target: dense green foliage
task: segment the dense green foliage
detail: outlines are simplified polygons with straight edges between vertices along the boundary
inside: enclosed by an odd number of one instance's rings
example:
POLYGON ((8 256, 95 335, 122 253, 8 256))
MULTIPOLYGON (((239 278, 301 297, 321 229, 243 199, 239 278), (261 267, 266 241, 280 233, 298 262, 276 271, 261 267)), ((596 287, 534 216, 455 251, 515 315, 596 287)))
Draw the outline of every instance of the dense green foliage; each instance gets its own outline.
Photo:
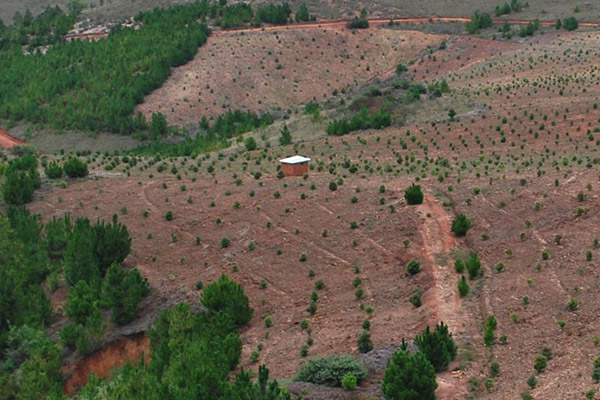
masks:
POLYGON ((367 15, 367 11, 364 7, 361 11, 360 16, 355 16, 348 24, 348 28, 353 29, 365 29, 369 27, 369 23, 367 15))
POLYGON ((424 354, 420 352, 412 354, 405 350, 400 349, 394 353, 388 363, 383 376, 382 388, 382 392, 386 400, 431 400, 435 399, 435 390, 437 387, 435 372, 434 368, 424 354))
POLYGON ((412 184, 412 185, 408 187, 405 191, 404 196, 406 201, 408 205, 415 205, 422 204, 424 197, 424 195, 421 189, 421 186, 419 185, 412 184))
POLYGON ((172 157, 181 156, 194 156, 202 152, 206 152, 223 148, 229 146, 229 139, 236 137, 246 132, 269 125, 274 121, 273 117, 269 113, 265 113, 258 115, 249 111, 234 110, 218 116, 215 120, 213 126, 209 126, 208 120, 204 117, 200 123, 200 126, 203 131, 193 137, 187 136, 181 141, 173 143, 168 143, 160 141, 153 141, 149 143, 141 145, 131 151, 132 154, 151 155, 159 155, 172 157))
POLYGON ((227 29, 233 28, 241 26, 245 23, 250 22, 254 16, 254 11, 250 4, 242 3, 236 3, 231 5, 228 5, 222 8, 221 13, 222 15, 220 19, 215 21, 218 26, 219 24, 222 28, 227 29))
POLYGON ((316 16, 309 14, 309 12, 305 2, 303 2, 299 7, 299 8, 295 15, 295 21, 298 22, 305 22, 314 21, 316 20, 316 16))
POLYGON ((480 30, 493 26, 493 22, 491 16, 487 13, 483 13, 475 12, 471 20, 466 23, 465 27, 468 33, 473 34, 479 33, 480 30))
POLYGON ((141 24, 140 29, 118 26, 114 27, 107 38, 96 41, 75 40, 70 42, 61 42, 49 48, 45 54, 37 51, 30 55, 24 55, 19 44, 7 39, 16 34, 18 26, 1 31, 0 62, 4 70, 0 77, 0 118, 48 124, 56 129, 77 129, 87 131, 106 131, 127 134, 148 129, 143 117, 132 117, 135 105, 143 100, 144 96, 160 86, 170 74, 171 68, 184 64, 194 56, 198 47, 206 41, 209 31, 205 25, 195 22, 204 16, 208 9, 208 2, 203 1, 164 9, 157 9, 136 15, 136 21, 141 24), (54 71, 49 76, 46 71, 54 71))
POLYGON ((53 161, 45 167, 44 172, 49 179, 58 179, 62 177, 63 175, 63 168, 54 161, 53 161))
POLYGON ((382 129, 391 125, 391 113, 383 108, 370 114, 369 113, 367 108, 363 107, 359 113, 353 115, 350 120, 343 118, 339 120, 335 119, 327 125, 327 134, 339 136, 344 135, 357 130, 374 129, 382 129))
POLYGON ((563 25, 564 29, 570 31, 574 30, 578 28, 578 22, 576 18, 574 17, 567 17, 569 18, 565 18, 562 25, 563 25))
MULTIPOLYGON (((129 399, 152 400, 156 399, 245 400, 283 400, 291 398, 276 382, 268 380, 268 370, 263 366, 259 367, 258 382, 252 382, 250 374, 243 369, 230 384, 229 374, 239 363, 242 343, 236 331, 235 315, 230 314, 231 308, 224 308, 220 311, 198 312, 193 314, 188 303, 180 303, 172 309, 166 310, 157 319, 148 332, 152 356, 149 363, 127 364, 113 376, 113 380, 104 382, 93 377, 79 393, 77 398, 129 399)), ((223 287, 223 281, 232 282, 224 275, 216 282, 208 284, 204 290, 221 291, 223 287)))
POLYGON ((429 326, 419 335, 415 339, 415 343, 421 353, 422 352, 433 366, 436 372, 440 372, 446 369, 449 363, 457 355, 457 348, 452 338, 452 334, 449 332, 448 327, 442 322, 436 325, 434 331, 431 331, 429 326))
POLYGON ((13 20, 13 25, 9 28, 4 27, 0 22, 0 49, 9 47, 14 45, 27 46, 29 52, 33 52, 36 47, 49 45, 64 42, 64 36, 71 28, 74 24, 78 14, 76 11, 66 15, 58 6, 53 7, 47 7, 41 14, 34 18, 31 12, 27 10, 24 15, 19 12, 15 13, 13 20))
POLYGON ((472 223, 468 216, 462 213, 453 218, 451 227, 451 231, 457 236, 465 236, 467 232, 471 227, 472 223))
POLYGON ((37 217, 31 215, 23 209, 13 207, 9 207, 6 214, 0 214, 0 355, 7 343, 10 327, 16 328, 27 325, 33 328, 42 328, 50 319, 51 309, 49 301, 42 290, 40 285, 49 272, 48 258, 44 244, 42 229, 42 225, 37 217))
POLYGON ((137 307, 141 300, 149 293, 150 289, 148 282, 139 272, 136 268, 126 270, 117 263, 113 263, 108 269, 102 287, 102 301, 104 306, 112 309, 112 313, 111 317, 114 323, 119 324, 125 324, 129 322, 134 318, 137 307))
POLYGON ((519 36, 521 37, 532 36, 540 27, 540 22, 537 18, 535 20, 520 28, 519 32, 519 36))
POLYGON ((37 168, 38 162, 36 157, 31 154, 27 154, 10 160, 5 170, 5 178, 2 187, 2 193, 4 200, 8 204, 19 206, 28 203, 32 200, 34 190, 41 186, 41 180, 37 168))
POLYGON ((259 5, 256 9, 255 22, 254 20, 255 25, 260 25, 261 23, 282 24, 286 24, 289 18, 292 11, 290 6, 288 2, 284 2, 280 5, 268 4, 259 5))
POLYGON ((496 6, 495 11, 496 16, 499 16, 512 13, 515 12, 519 12, 523 8, 523 4, 518 0, 511 0, 510 4, 508 3, 504 3, 504 4, 500 6, 496 6))
POLYGON ((295 379, 300 381, 337 387, 341 386, 343 378, 346 374, 351 373, 359 382, 367 376, 367 370, 351 355, 331 355, 329 356, 311 358, 299 367, 297 375, 295 379))
POLYGON ((66 175, 71 178, 79 178, 87 176, 88 174, 87 164, 75 157, 73 157, 66 161, 63 166, 63 169, 66 175))
POLYGON ((288 145, 292 143, 292 138, 291 134, 287 125, 284 125, 280 132, 279 143, 282 146, 288 145))
POLYGON ((219 279, 206 287, 203 292, 201 297, 201 301, 204 306, 213 313, 224 312, 231 316, 231 317, 238 327, 247 324, 251 319, 253 312, 249 305, 248 299, 244 293, 240 285, 223 274, 219 279))

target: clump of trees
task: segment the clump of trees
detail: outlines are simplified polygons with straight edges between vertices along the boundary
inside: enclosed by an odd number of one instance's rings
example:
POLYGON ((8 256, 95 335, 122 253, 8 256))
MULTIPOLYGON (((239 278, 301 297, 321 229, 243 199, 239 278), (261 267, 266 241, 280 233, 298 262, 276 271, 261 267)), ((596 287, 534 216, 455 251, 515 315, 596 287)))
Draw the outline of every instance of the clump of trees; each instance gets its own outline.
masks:
POLYGON ((2 185, 2 192, 4 200, 7 204, 15 205, 19 206, 28 203, 32 201, 34 190, 41 186, 41 180, 37 170, 38 162, 37 158, 32 154, 28 153, 20 157, 17 157, 9 161, 4 173, 5 174, 4 181, 2 185))
POLYGON ((466 23, 465 27, 468 33, 473 34, 479 33, 483 29, 491 27, 493 23, 491 16, 487 13, 483 13, 475 12, 470 21, 466 23))
MULTIPOLYGON (((253 381, 249 371, 242 370, 231 380, 230 375, 239 363, 242 345, 237 330, 238 310, 234 307, 213 308, 211 303, 211 310, 194 312, 188 303, 180 303, 171 309, 165 310, 156 320, 148 331, 152 356, 148 363, 143 361, 127 364, 113 375, 112 379, 102 381, 93 377, 78 393, 78 398, 114 398, 123 396, 132 399, 168 398, 221 399, 252 399, 263 398, 273 400, 290 400, 290 395, 275 381, 269 380, 269 370, 264 366, 259 366, 257 380, 253 381)), ((218 298, 239 300, 244 304, 248 304, 248 300, 237 284, 223 275, 218 281, 209 283, 203 290, 216 294, 218 298)))
POLYGON ((431 400, 435 399, 435 391, 437 386, 435 369, 424 354, 420 352, 413 354, 401 349, 394 353, 388 363, 384 373, 381 389, 385 399, 391 400, 406 399, 416 399, 431 400))
POLYGON ((361 8, 360 16, 354 16, 352 20, 348 23, 348 28, 353 29, 365 29, 369 27, 368 14, 367 10, 365 8, 361 8))
POLYGON ((63 165, 63 169, 66 175, 72 178, 79 178, 87 176, 88 174, 87 164, 75 157, 73 157, 66 161, 63 165))
POLYGON ((360 112, 352 116, 350 120, 346 118, 338 119, 335 119, 327 125, 327 134, 330 135, 341 136, 357 130, 374 129, 382 129, 391 125, 392 120, 390 112, 383 108, 370 114, 367 108, 363 107, 360 112))
POLYGON ((171 157, 188 156, 195 156, 200 153, 216 150, 225 147, 229 146, 229 140, 249 131, 272 124, 274 120, 273 116, 268 113, 263 113, 259 115, 250 111, 233 110, 220 115, 216 118, 214 123, 211 127, 208 120, 203 117, 199 125, 202 132, 192 137, 187 134, 183 140, 172 143, 163 142, 158 140, 143 144, 130 151, 131 154, 150 155, 159 155, 171 157))
POLYGON ((279 5, 269 4, 259 5, 256 9, 256 13, 254 21, 254 25, 260 26, 262 23, 281 24, 285 24, 287 23, 292 11, 290 6, 288 2, 284 2, 279 5))
POLYGON ((495 11, 496 16, 501 16, 506 14, 515 13, 521 11, 524 6, 528 6, 528 2, 524 5, 518 0, 511 0, 510 4, 505 2, 502 6, 496 6, 495 11))
POLYGON ((432 332, 429 326, 427 326, 423 333, 419 335, 415 338, 415 343, 419 350, 419 351, 423 353, 432 365, 436 372, 440 372, 446 369, 451 360, 455 358, 457 354, 457 347, 452 339, 452 335, 449 331, 447 326, 442 322, 438 323, 432 332))
POLYGON ((305 2, 303 2, 299 7, 299 8, 295 15, 295 21, 298 22, 303 22, 316 21, 316 16, 310 14, 307 7, 305 2))
POLYGON ((457 348, 447 327, 441 321, 432 332, 428 325, 421 335, 417 335, 414 342, 419 350, 414 354, 409 352, 407 345, 403 338, 400 349, 393 354, 386 367, 383 378, 381 389, 385 399, 391 400, 404 399, 435 399, 436 379, 436 372, 440 372, 446 369, 450 361, 456 357, 457 348))
POLYGON ((540 23, 539 19, 535 19, 534 21, 530 22, 526 25, 522 26, 519 31, 519 36, 521 37, 532 36, 540 27, 540 23))

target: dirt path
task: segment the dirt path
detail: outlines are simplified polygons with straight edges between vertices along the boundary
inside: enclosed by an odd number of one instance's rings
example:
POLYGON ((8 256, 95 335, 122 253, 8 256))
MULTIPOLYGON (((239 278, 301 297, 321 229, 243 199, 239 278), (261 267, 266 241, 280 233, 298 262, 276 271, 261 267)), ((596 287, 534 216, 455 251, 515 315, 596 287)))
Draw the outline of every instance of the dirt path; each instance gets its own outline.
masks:
POLYGON ((16 145, 22 145, 26 143, 12 136, 8 133, 0 128, 0 147, 10 148, 16 145))
MULTIPOLYGON (((451 226, 450 217, 446 212, 442 205, 437 202, 433 194, 427 193, 423 204, 417 207, 424 220, 421 230, 423 245, 423 253, 426 258, 425 271, 431 271, 435 284, 425 302, 432 310, 432 320, 426 322, 431 326, 443 321, 449 328, 455 338, 461 338, 465 333, 464 324, 469 320, 462 308, 457 291, 457 276, 454 272, 449 255, 450 251, 457 247, 457 241, 450 231, 451 226)), ((466 393, 466 385, 463 379, 465 374, 456 374, 448 370, 437 375, 438 388, 436 394, 438 399, 459 399, 466 393)))

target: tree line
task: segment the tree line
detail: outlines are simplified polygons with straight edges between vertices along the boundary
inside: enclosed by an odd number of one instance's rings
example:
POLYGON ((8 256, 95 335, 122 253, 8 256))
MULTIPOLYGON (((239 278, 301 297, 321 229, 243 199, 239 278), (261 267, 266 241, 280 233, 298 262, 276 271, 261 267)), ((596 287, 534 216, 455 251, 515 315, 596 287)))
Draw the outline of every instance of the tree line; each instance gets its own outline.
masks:
POLYGON ((273 116, 268 113, 257 114, 250 111, 233 110, 217 116, 211 126, 207 118, 203 117, 199 124, 199 133, 193 136, 186 134, 183 140, 171 143, 167 143, 159 140, 162 134, 162 129, 167 130, 166 119, 160 114, 153 114, 151 132, 158 131, 157 135, 152 137, 157 139, 139 146, 131 150, 130 154, 145 155, 157 155, 173 157, 184 156, 194 156, 200 153, 216 150, 229 146, 231 139, 238 137, 242 134, 252 130, 272 124, 274 120, 273 116), (162 128, 152 128, 159 123, 162 128))

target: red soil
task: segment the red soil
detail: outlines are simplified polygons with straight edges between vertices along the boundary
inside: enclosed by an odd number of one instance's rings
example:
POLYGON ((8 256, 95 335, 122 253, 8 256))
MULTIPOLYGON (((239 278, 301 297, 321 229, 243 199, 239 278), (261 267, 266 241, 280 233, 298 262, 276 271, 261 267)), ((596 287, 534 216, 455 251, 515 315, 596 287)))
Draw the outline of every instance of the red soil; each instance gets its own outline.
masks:
POLYGON ((146 336, 140 335, 141 336, 124 337, 112 343, 97 351, 78 363, 73 364, 62 368, 65 375, 71 374, 64 383, 63 389, 66 394, 71 395, 75 393, 77 389, 84 385, 92 373, 101 378, 107 378, 112 370, 117 367, 121 366, 127 361, 137 361, 142 354, 148 359, 150 354, 149 341, 146 336))
POLYGON ((0 128, 0 147, 10 148, 16 145, 21 145, 26 143, 12 136, 5 131, 0 128))

